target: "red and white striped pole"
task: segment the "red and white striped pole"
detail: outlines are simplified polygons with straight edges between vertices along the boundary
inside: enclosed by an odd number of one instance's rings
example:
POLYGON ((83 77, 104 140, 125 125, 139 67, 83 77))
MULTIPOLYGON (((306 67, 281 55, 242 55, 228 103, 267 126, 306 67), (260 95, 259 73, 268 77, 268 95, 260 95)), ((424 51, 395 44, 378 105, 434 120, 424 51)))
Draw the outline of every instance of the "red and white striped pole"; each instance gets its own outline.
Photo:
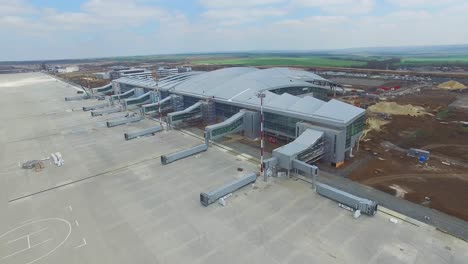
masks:
POLYGON ((258 94, 258 96, 260 99, 260 144, 261 142, 260 151, 260 162, 261 160, 260 168, 260 172, 263 176, 265 183, 267 180, 267 175, 264 171, 263 165, 264 151, 264 123, 263 104, 263 98, 265 97, 265 93, 262 91, 261 90, 258 94))

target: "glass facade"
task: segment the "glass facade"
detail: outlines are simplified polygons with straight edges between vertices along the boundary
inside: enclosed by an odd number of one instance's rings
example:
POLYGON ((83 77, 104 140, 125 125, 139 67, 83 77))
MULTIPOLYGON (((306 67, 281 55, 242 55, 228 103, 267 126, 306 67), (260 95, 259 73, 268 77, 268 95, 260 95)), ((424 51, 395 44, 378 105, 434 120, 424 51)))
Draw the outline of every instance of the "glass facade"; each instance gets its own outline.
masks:
POLYGON ((365 120, 365 114, 357 119, 352 123, 348 126, 346 128, 346 148, 350 147, 351 143, 351 137, 363 131, 365 120))
POLYGON ((264 121, 265 129, 268 129, 273 131, 277 131, 285 134, 291 137, 291 138, 295 138, 296 128, 296 123, 302 121, 299 119, 275 114, 264 112, 264 121))
POLYGON ((195 97, 185 96, 183 96, 184 109, 185 108, 187 108, 200 101, 200 99, 195 97))
POLYGON ((238 113, 241 109, 240 107, 235 106, 226 104, 216 103, 215 102, 216 116, 221 116, 227 118, 228 118, 238 113))

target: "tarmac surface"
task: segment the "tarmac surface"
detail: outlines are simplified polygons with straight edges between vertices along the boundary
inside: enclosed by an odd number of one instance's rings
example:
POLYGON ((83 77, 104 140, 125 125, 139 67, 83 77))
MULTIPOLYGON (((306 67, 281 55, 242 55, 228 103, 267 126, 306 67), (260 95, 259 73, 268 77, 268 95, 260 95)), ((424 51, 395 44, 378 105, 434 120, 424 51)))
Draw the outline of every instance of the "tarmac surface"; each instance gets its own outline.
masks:
POLYGON ((123 112, 94 118, 81 110, 82 106, 103 103, 95 100, 65 102, 63 97, 76 95, 76 90, 39 73, 0 75, 0 108, 2 112, 0 133, 0 263, 276 263, 465 263, 468 258, 468 243, 414 220, 409 220, 390 211, 380 212, 374 217, 362 216, 355 220, 351 213, 338 207, 336 203, 318 195, 303 181, 281 178, 270 179, 267 184, 261 180, 236 192, 228 199, 225 208, 216 203, 204 208, 199 201, 199 194, 252 171, 258 171, 258 166, 221 148, 211 147, 208 151, 165 166, 161 165, 159 156, 202 143, 200 139, 175 130, 161 132, 153 136, 124 141, 124 132, 156 125, 155 121, 147 120, 112 128, 105 127, 105 121, 119 117, 123 112), (19 169, 18 162, 46 157, 53 152, 60 152, 66 163, 60 168, 46 159, 41 171, 19 169), (399 219, 397 224, 390 222, 391 218, 399 219))

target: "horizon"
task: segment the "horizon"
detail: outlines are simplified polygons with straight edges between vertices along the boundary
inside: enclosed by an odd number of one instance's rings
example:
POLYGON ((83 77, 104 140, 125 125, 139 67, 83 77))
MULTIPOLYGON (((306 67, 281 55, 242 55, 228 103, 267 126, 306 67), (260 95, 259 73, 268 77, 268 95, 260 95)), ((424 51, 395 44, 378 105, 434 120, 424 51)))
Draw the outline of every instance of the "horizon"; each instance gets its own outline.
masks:
POLYGON ((468 29, 458 26, 466 23, 465 13, 468 9, 468 3, 462 0, 434 1, 413 0, 409 1, 397 0, 338 0, 328 1, 306 0, 257 0, 246 2, 238 2, 231 0, 166 1, 128 0, 84 0, 71 2, 26 0, 12 2, 0 0, 0 32, 8 40, 1 43, 0 61, 29 61, 83 59, 133 56, 195 54, 288 51, 297 52, 314 52, 352 49, 459 45, 468 45, 468 29))
MULTIPOLYGON (((353 47, 337 49, 306 50, 253 50, 231 51, 211 51, 195 53, 197 52, 154 54, 140 54, 120 55, 100 57, 91 57, 69 58, 46 59, 28 60, 2 61, 0 63, 30 62, 64 61, 73 60, 105 60, 115 58, 137 57, 154 56, 174 56, 193 55, 197 56, 210 55, 239 54, 246 54, 279 53, 289 54, 299 53, 319 55, 355 55, 352 53, 338 53, 341 51, 368 49, 376 54, 369 55, 369 57, 376 56, 398 57, 398 55, 388 55, 384 53, 387 51, 378 51, 378 49, 403 49, 426 48, 447 48, 462 47, 466 48, 466 52, 468 55, 468 44, 448 44, 444 45, 435 45, 423 46, 419 45, 407 46, 390 46, 368 47, 353 47), (332 52, 337 52, 334 54, 329 54, 332 52)), ((408 50, 399 51, 403 54, 407 55, 411 52, 408 50)), ((442 54, 447 54, 447 52, 442 52, 442 54)))

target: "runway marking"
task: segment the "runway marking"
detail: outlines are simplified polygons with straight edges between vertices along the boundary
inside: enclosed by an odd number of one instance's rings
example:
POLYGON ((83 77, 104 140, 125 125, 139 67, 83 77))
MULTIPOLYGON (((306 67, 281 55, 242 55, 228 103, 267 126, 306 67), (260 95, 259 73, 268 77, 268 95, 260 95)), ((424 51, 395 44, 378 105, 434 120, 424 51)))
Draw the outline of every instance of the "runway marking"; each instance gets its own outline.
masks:
POLYGON ((75 223, 77 227, 79 226, 79 222, 76 220, 75 219, 75 223))
POLYGON ((18 238, 7 242, 8 244, 19 240, 25 237, 27 237, 29 243, 29 237, 35 234, 43 231, 48 229, 47 227, 42 229, 41 229, 37 231, 33 232, 29 234, 18 238))
POLYGON ((82 239, 83 243, 75 247, 75 249, 81 248, 82 247, 86 245, 87 245, 86 239, 84 238, 82 239))
POLYGON ((34 221, 34 219, 30 219, 30 220, 23 221, 18 224, 21 225, 29 223, 34 221))
MULTIPOLYGON (((33 248, 43 244, 53 239, 50 238, 48 239, 32 246, 30 245, 29 240, 29 235, 28 237, 28 248, 25 248, 16 252, 1 258, 0 260, 3 260, 16 255, 20 253, 33 248)), ((35 260, 33 261, 28 263, 28 264, 33 262, 37 260, 35 260)))
MULTIPOLYGON (((30 235, 26 235, 28 236, 24 236, 22 237, 27 237, 28 247, 18 251, 6 256, 2 257, 2 259, 0 260, 6 259, 13 256, 25 251, 29 249, 31 249, 38 246, 43 244, 53 239, 50 238, 37 244, 31 246, 30 241, 30 235)), ((10 243, 9 241, 8 243, 10 243)), ((32 263, 31 261, 30 263, 32 263)))
POLYGON ((156 156, 150 157, 139 161, 106 171, 86 177, 69 182, 63 185, 56 186, 41 190, 33 193, 25 194, 19 197, 8 200, 8 204, 9 203, 25 199, 30 198, 33 196, 53 190, 72 184, 89 180, 95 178, 113 173, 141 164, 152 161, 157 160, 162 156, 160 155, 156 156))
MULTIPOLYGON (((44 258, 51 254, 66 242, 71 234, 72 230, 72 226, 67 220, 60 218, 47 218, 26 223, 12 229, 4 234, 0 235, 0 239, 5 236, 15 231, 24 227, 25 226, 40 222, 49 221, 54 220, 63 222, 67 224, 69 229, 68 233, 62 241, 54 248, 45 254, 24 264, 31 264, 44 258)), ((52 238, 43 241, 33 245, 31 245, 29 237, 33 235, 43 231, 48 228, 45 228, 21 237, 15 240, 9 242, 13 242, 25 237, 27 237, 28 247, 8 255, 0 258, 2 260, 12 257, 18 254, 26 251, 48 242, 52 240, 52 238)))

